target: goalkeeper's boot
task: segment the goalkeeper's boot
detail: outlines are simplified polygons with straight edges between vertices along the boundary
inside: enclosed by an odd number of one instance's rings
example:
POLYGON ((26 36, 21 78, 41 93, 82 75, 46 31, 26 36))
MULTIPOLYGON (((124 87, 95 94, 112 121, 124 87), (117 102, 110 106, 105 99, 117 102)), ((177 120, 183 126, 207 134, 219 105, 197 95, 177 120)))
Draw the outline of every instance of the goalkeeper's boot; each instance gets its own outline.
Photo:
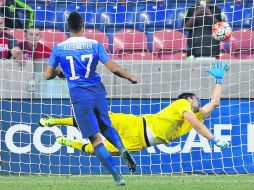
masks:
POLYGON ((56 138, 56 142, 59 144, 67 146, 70 146, 71 148, 72 140, 69 140, 68 138, 61 136, 60 136, 56 138))
POLYGON ((121 175, 119 174, 120 175, 114 176, 114 178, 118 186, 124 186, 125 185, 125 181, 121 175))
POLYGON ((47 117, 49 118, 41 118, 38 123, 41 127, 46 127, 46 126, 50 127, 54 126, 55 122, 54 124, 54 118, 50 116, 47 117))
POLYGON ((135 172, 136 170, 136 165, 135 161, 130 153, 127 149, 126 149, 122 151, 122 156, 124 159, 130 171, 131 172, 135 172))

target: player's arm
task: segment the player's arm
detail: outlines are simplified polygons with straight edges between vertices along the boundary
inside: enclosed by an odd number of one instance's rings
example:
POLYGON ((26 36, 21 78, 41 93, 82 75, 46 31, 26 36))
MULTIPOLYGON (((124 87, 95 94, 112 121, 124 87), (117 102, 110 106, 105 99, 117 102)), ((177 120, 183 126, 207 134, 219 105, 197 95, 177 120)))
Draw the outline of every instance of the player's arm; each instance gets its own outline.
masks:
POLYGON ((56 69, 52 66, 48 65, 45 71, 45 79, 48 80, 53 79, 57 76, 60 78, 64 78, 63 72, 61 70, 57 69, 56 69))
POLYGON ((219 140, 214 136, 213 135, 207 127, 202 123, 198 120, 192 112, 184 112, 183 114, 184 118, 188 121, 197 132, 212 142, 212 144, 214 144, 222 149, 227 149, 225 148, 229 147, 229 142, 228 142, 224 140, 219 140))
POLYGON ((206 6, 205 10, 206 14, 206 15, 213 16, 213 24, 215 24, 219 22, 220 21, 222 21, 218 19, 217 14, 221 15, 219 14, 222 14, 220 12, 218 13, 218 9, 219 8, 215 7, 215 12, 216 10, 215 14, 212 13, 209 7, 210 6, 206 6))
POLYGON ((183 114, 184 118, 188 121, 197 132, 209 140, 211 140, 213 137, 212 133, 209 130, 205 125, 198 120, 192 112, 184 112, 183 114))
POLYGON ((185 17, 183 21, 184 23, 183 22, 185 29, 190 29, 188 28, 193 27, 194 21, 195 18, 194 17, 195 15, 194 14, 195 10, 192 8, 188 8, 186 14, 185 12, 185 17))
POLYGON ((214 110, 216 108, 220 105, 221 93, 221 86, 220 84, 216 84, 216 85, 213 92, 210 102, 205 105, 201 108, 202 114, 202 118, 205 119, 209 117, 214 110))
POLYGON ((127 72, 120 66, 113 62, 113 61, 108 55, 103 45, 99 43, 97 44, 95 44, 94 47, 95 52, 98 56, 100 61, 113 73, 118 76, 126 79, 130 81, 131 83, 136 84, 137 82, 137 77, 133 75, 131 75, 127 72))
POLYGON ((44 73, 44 76, 46 80, 54 79, 57 75, 60 78, 64 78, 64 75, 62 71, 58 69, 55 68, 58 66, 59 62, 58 58, 57 53, 58 52, 57 47, 54 47, 52 50, 48 64, 46 69, 44 73))
POLYGON ((196 9, 192 7, 191 7, 189 8, 188 8, 184 21, 184 25, 185 29, 190 29, 190 28, 192 29, 194 25, 195 21, 195 17, 199 16, 203 14, 204 14, 204 9, 203 7, 199 7, 196 9))
POLYGON ((131 83, 136 84, 137 82, 137 77, 133 75, 131 75, 127 72, 120 66, 113 62, 111 58, 110 60, 108 60, 105 64, 106 67, 113 73, 118 76, 122 78, 124 78, 130 81, 131 83))
POLYGON ((207 71, 210 75, 211 75, 216 79, 216 83, 210 102, 205 105, 201 108, 202 113, 202 117, 205 119, 210 116, 210 115, 214 110, 214 109, 220 105, 221 94, 222 88, 222 84, 224 76, 224 74, 227 69, 227 64, 223 64, 221 61, 217 61, 212 64, 212 68, 207 71))

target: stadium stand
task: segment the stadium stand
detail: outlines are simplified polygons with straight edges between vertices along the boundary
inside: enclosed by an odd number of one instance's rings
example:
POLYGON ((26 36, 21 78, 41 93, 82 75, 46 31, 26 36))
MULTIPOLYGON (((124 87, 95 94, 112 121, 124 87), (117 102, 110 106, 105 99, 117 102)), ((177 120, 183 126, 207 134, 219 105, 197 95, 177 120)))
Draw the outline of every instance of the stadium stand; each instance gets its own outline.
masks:
POLYGON ((126 12, 126 7, 121 5, 117 6, 110 6, 106 7, 102 10, 101 11, 99 20, 100 23, 98 27, 97 27, 99 30, 108 32, 112 33, 117 30, 120 30, 126 28, 133 28, 133 23, 135 22, 134 17, 134 13, 130 12, 126 12))
POLYGON ((123 30, 116 32, 113 38, 113 49, 114 59, 122 59, 126 60, 131 59, 135 59, 148 60, 157 59, 153 55, 149 53, 149 50, 147 46, 147 39, 144 33, 136 30, 130 29, 126 29, 128 30, 123 30))
POLYGON ((40 31, 40 34, 41 42, 48 47, 52 49, 55 45, 67 39, 67 35, 64 33, 58 30, 47 29, 47 30, 40 31))
POLYGON ((186 58, 187 52, 187 42, 185 37, 182 33, 175 30, 164 30, 160 31, 156 31, 154 34, 153 39, 153 51, 157 56, 160 59, 169 60, 173 59, 174 60, 181 60, 185 58, 186 58))
POLYGON ((89 29, 85 29, 84 34, 86 35, 84 36, 90 39, 94 39, 103 44, 108 53, 110 53, 109 44, 107 35, 106 35, 102 32, 97 30, 89 29))
MULTIPOLYGON (((107 35, 107 43, 106 48, 108 52, 115 52, 115 47, 119 47, 116 45, 113 50, 112 45, 119 36, 113 36, 119 34, 119 31, 130 29, 143 32, 146 36, 146 40, 144 45, 150 52, 155 51, 154 36, 158 35, 159 31, 167 29, 182 31, 183 27, 183 19, 188 6, 195 4, 195 0, 188 0, 188 5, 186 4, 186 0, 172 0, 156 2, 157 1, 131 0, 82 0, 68 1, 62 0, 36 1, 29 0, 25 1, 35 10, 35 26, 40 28, 43 30, 47 29, 58 30, 64 32, 68 35, 68 27, 64 24, 69 12, 76 10, 81 14, 85 22, 86 29, 93 29, 87 31, 94 31, 101 34, 93 36, 95 39, 104 33, 107 35)), ((253 1, 249 0, 244 1, 241 6, 233 4, 233 0, 229 0, 226 5, 223 0, 212 0, 211 3, 217 2, 215 3, 221 8, 224 15, 224 20, 228 22, 232 26, 234 35, 233 43, 229 48, 229 42, 223 43, 224 48, 221 49, 221 57, 226 59, 228 56, 232 59, 238 57, 240 53, 245 57, 252 52, 246 49, 251 49, 253 44, 246 45, 243 41, 241 44, 241 48, 236 49, 235 44, 241 43, 236 41, 240 29, 249 29, 253 27, 253 1)), ((23 31, 17 30, 7 30, 7 33, 11 34, 16 38, 18 42, 22 41, 24 37, 23 31)), ((172 47, 167 47, 168 49, 172 48, 174 53, 178 52, 175 59, 179 59, 180 53, 172 47)), ((55 40, 51 36, 49 39, 55 40)), ((182 43, 186 43, 184 39, 182 43)))
POLYGON ((254 34, 252 30, 246 29, 245 30, 241 30, 235 31, 234 32, 229 44, 230 44, 230 48, 231 54, 240 59, 248 59, 249 57, 254 55, 254 34))
POLYGON ((228 53, 229 51, 228 45, 228 41, 222 41, 220 44, 220 49, 221 53, 228 53))
POLYGON ((159 6, 151 5, 147 7, 145 7, 139 11, 136 15, 136 23, 135 25, 137 30, 142 31, 152 31, 159 30, 167 28, 174 28, 175 12, 174 10, 168 10, 163 6, 159 6))
POLYGON ((227 22, 232 26, 233 30, 237 30, 241 28, 249 28, 252 26, 253 22, 253 17, 252 8, 248 7, 239 6, 235 6, 231 4, 227 4, 223 7, 221 7, 222 12, 225 17, 224 20, 225 21, 227 22))
POLYGON ((20 29, 8 29, 6 30, 5 31, 5 32, 13 36, 17 41, 17 43, 23 42, 25 38, 25 34, 24 30, 20 29))
POLYGON ((55 17, 56 13, 54 7, 47 7, 45 10, 43 7, 39 6, 37 6, 35 10, 35 26, 40 28, 44 28, 46 26, 48 28, 54 28, 55 24, 55 19, 56 19, 55 17))

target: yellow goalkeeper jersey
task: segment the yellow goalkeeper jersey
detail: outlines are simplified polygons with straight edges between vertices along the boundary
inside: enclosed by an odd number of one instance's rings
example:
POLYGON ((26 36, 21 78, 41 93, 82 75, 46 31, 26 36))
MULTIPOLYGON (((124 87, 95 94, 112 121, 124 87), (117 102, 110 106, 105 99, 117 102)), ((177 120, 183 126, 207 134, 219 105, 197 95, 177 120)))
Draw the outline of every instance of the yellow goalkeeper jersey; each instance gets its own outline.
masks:
MULTIPOLYGON (((189 132, 192 128, 191 124, 186 120, 184 119, 183 114, 185 112, 192 112, 190 102, 184 99, 179 99, 172 103, 168 106, 159 112, 155 114, 145 114, 143 117, 145 118, 147 126, 151 131, 154 137, 155 143, 156 144, 167 144, 171 141, 184 135, 189 132)), ((201 111, 200 111, 196 113, 195 112, 196 117, 202 122, 204 122, 201 111)))

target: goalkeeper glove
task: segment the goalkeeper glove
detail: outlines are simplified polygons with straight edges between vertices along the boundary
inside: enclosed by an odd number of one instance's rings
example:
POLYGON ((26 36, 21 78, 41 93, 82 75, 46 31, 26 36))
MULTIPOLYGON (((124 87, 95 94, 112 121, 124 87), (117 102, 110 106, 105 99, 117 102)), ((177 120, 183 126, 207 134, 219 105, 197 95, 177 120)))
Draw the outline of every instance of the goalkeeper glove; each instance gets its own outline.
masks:
POLYGON ((228 66, 227 64, 223 64, 222 61, 217 61, 212 63, 212 68, 207 70, 208 73, 213 76, 216 80, 216 84, 222 84, 224 76, 225 71, 227 70, 228 66))
POLYGON ((223 150, 229 147, 230 145, 230 143, 224 140, 219 140, 215 137, 214 136, 211 140, 212 144, 214 144, 222 150, 223 150))

